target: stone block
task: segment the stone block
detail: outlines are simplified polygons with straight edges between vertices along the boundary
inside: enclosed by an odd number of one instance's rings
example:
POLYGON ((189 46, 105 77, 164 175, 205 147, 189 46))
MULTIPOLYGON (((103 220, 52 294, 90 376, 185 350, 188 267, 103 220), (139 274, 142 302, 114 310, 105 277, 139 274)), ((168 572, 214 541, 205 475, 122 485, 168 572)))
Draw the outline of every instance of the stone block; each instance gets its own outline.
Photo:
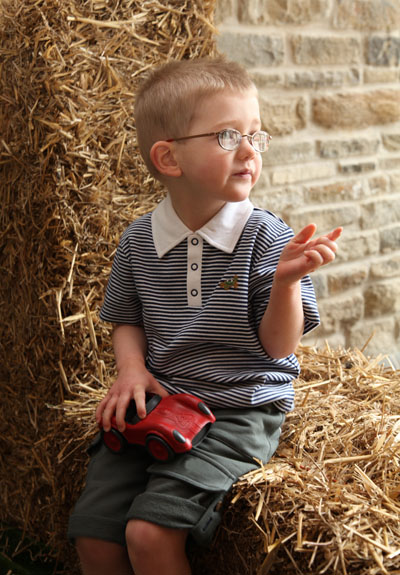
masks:
POLYGON ((358 205, 350 204, 343 204, 339 205, 329 206, 306 207, 301 210, 297 210, 289 214, 287 219, 290 226, 297 232, 306 225, 313 222, 317 225, 319 235, 327 232, 338 226, 357 226, 360 213, 360 209, 358 205))
POLYGON ((382 253, 391 253, 399 249, 400 243, 400 223, 395 223, 384 228, 379 231, 380 235, 380 245, 382 253))
POLYGON ((396 156, 398 157, 383 158, 379 160, 379 167, 383 170, 395 170, 399 169, 400 165, 400 156, 396 156))
POLYGON ((270 189, 266 186, 262 184, 263 178, 253 190, 251 194, 251 201, 259 207, 271 211, 284 219, 294 210, 300 209, 304 204, 304 196, 302 190, 296 187, 292 187, 275 189, 270 189))
POLYGON ((370 191, 370 195, 376 195, 380 194, 382 195, 386 194, 390 192, 389 182, 389 178, 385 175, 377 175, 369 178, 368 181, 368 187, 370 191))
POLYGON ((345 157, 356 155, 374 155, 378 150, 380 142, 379 138, 374 136, 369 137, 360 135, 359 137, 347 138, 332 138, 318 141, 318 147, 320 156, 325 159, 345 157))
POLYGON ((365 31, 370 30, 397 30, 400 26, 400 5, 398 1, 374 0, 340 0, 342 1, 333 3, 334 8, 333 15, 334 26, 341 29, 353 29, 365 31))
POLYGON ((329 333, 337 332, 349 327, 359 321, 364 317, 364 299, 361 293, 351 293, 320 300, 319 305, 319 311, 324 332, 329 333))
POLYGON ((399 66, 400 62, 400 37, 386 35, 382 36, 374 35, 368 38, 366 55, 367 63, 373 66, 399 66))
POLYGON ((378 317, 386 314, 390 314, 400 310, 400 278, 398 278, 379 283, 374 283, 364 290, 365 310, 365 315, 368 317, 378 317))
POLYGON ((285 165, 295 163, 303 163, 312 160, 315 156, 314 151, 315 147, 313 141, 278 142, 272 141, 268 153, 263 156, 263 166, 279 165, 280 164, 285 165))
POLYGON ((361 55, 361 45, 359 39, 352 36, 346 37, 303 35, 296 35, 291 38, 291 43, 294 62, 299 65, 307 66, 330 65, 351 65, 360 63, 361 55))
POLYGON ((382 83, 394 83, 399 81, 400 75, 398 68, 385 68, 365 67, 363 76, 365 84, 382 83))
POLYGON ((374 160, 363 160, 365 161, 341 162, 339 164, 339 169, 341 173, 348 175, 360 174, 376 170, 377 162, 374 160))
POLYGON ((390 179, 391 191, 395 193, 400 193, 400 171, 389 174, 390 175, 390 179))
POLYGON ((340 181, 326 185, 323 184, 304 187, 304 196, 307 203, 318 203, 322 204, 355 200, 360 200, 364 198, 366 194, 366 190, 361 180, 346 180, 340 181))
POLYGON ((237 29, 232 29, 222 28, 221 35, 217 37, 217 47, 219 51, 225 54, 228 58, 238 62, 247 67, 262 67, 277 66, 283 63, 285 49, 282 35, 270 34, 255 29, 253 32, 241 31, 237 29))
POLYGON ((384 133, 382 136, 382 141, 385 148, 387 150, 391 152, 396 152, 400 151, 400 132, 397 132, 393 133, 384 133))
POLYGON ((302 344, 306 346, 314 347, 318 349, 325 350, 327 342, 332 349, 345 348, 347 347, 345 334, 339 333, 330 333, 328 337, 324 331, 324 326, 320 324, 320 326, 305 336, 302 340, 302 344))
POLYGON ((362 128, 374 125, 396 122, 400 120, 400 90, 374 90, 363 93, 340 93, 333 95, 314 98, 312 106, 313 119, 316 124, 328 128, 344 128, 349 129, 362 128))
POLYGON ((273 170, 271 180, 273 185, 282 185, 291 184, 295 182, 299 182, 330 177, 335 175, 336 171, 335 167, 333 164, 325 162, 292 166, 287 166, 283 168, 277 168, 273 170))
POLYGON ((381 198, 364 201, 361 206, 361 217, 360 222, 362 229, 373 228, 377 228, 382 226, 386 226, 393 223, 394 224, 400 222, 400 194, 393 194, 392 196, 388 196, 381 198))
POLYGON ((284 83, 284 77, 282 72, 275 71, 271 72, 267 70, 262 70, 258 69, 250 72, 250 75, 258 90, 271 89, 269 88, 283 87, 284 83))
POLYGON ((356 68, 347 68, 345 69, 334 69, 326 70, 312 69, 288 71, 285 75, 285 87, 289 89, 310 89, 333 88, 340 88, 343 86, 350 86, 359 85, 361 80, 359 70, 356 68))
POLYGON ((297 130, 304 128, 306 124, 306 106, 305 99, 301 97, 283 97, 275 98, 267 97, 261 93, 259 98, 260 102, 260 113, 263 127, 273 136, 289 134, 297 130))
POLYGON ((396 332, 395 319, 392 317, 378 318, 371 320, 364 319, 364 321, 350 327, 349 332, 348 346, 353 348, 364 349, 363 353, 367 356, 376 357, 380 354, 387 354, 396 351, 396 332))
POLYGON ((235 0, 217 0, 215 5, 214 16, 214 21, 216 25, 225 22, 233 21, 237 20, 237 15, 236 4, 235 0))
POLYGON ((318 302, 322 298, 328 297, 329 294, 328 289, 327 276, 323 271, 317 271, 312 274, 312 281, 316 296, 318 302))
MULTIPOLYGON (((360 288, 367 280, 369 273, 369 265, 364 263, 353 263, 350 265, 329 265, 326 272, 327 276, 327 282, 330 295, 336 295, 355 288, 360 288)), ((340 239, 339 241, 339 250, 340 248, 340 239)))
POLYGON ((380 248, 380 235, 378 230, 358 231, 350 231, 345 228, 340 240, 340 248, 337 254, 337 261, 342 263, 343 262, 358 260, 379 254, 380 248))
POLYGON ((398 277, 400 278, 400 253, 398 250, 397 253, 391 253, 390 257, 385 257, 375 261, 376 262, 371 263, 371 267, 370 270, 372 279, 384 279, 398 277))
MULTIPOLYGON (((295 24, 297 25, 310 23, 322 17, 326 14, 329 7, 328 0, 265 0, 271 22, 278 24, 295 24)), ((243 4, 252 2, 246 2, 246 0, 242 0, 243 4)))
POLYGON ((270 0, 253 0, 251 1, 239 1, 238 6, 238 16, 239 20, 242 24, 261 25, 270 24, 271 20, 268 10, 270 0))

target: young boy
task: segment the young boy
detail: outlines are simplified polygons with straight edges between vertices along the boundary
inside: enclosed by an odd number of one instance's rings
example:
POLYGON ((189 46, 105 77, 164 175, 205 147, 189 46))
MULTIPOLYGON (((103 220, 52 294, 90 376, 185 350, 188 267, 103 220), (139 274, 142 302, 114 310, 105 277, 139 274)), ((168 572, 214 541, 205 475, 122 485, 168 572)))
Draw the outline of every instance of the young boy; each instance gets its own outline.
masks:
POLYGON ((199 540, 210 540, 218 522, 217 506, 239 476, 257 467, 255 458, 266 462, 276 450, 285 413, 293 408, 293 380, 300 372, 294 353, 302 335, 319 324, 318 312, 309 273, 334 259, 341 228, 314 240, 315 226, 311 223, 296 235, 279 218, 252 205, 248 197, 261 172, 261 154, 268 149, 270 136, 262 130, 256 89, 246 72, 236 64, 218 59, 171 62, 150 73, 137 95, 135 115, 139 147, 150 172, 164 184, 169 193, 154 211, 133 222, 123 235, 116 254, 100 318, 115 324, 113 339, 118 377, 96 411, 97 420, 108 431, 113 414, 122 432, 127 406, 133 398, 140 418, 146 417, 145 396, 147 391, 163 396, 187 391, 205 401, 217 418, 204 440, 192 450, 168 463, 153 462, 138 447, 121 456, 110 453, 98 442, 93 446, 86 487, 70 519, 69 536, 75 539, 84 575, 187 575, 191 573, 184 549, 188 534, 199 540))

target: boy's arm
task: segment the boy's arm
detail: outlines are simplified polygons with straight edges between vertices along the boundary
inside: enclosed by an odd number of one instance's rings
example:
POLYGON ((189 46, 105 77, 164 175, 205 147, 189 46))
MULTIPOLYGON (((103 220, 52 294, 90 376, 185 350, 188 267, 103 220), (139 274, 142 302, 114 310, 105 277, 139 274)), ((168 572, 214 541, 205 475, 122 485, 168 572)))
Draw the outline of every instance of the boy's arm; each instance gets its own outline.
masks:
POLYGON ((113 344, 118 374, 117 378, 105 397, 100 403, 96 411, 96 419, 98 423, 102 421, 105 432, 111 428, 111 418, 115 412, 118 429, 123 432, 125 426, 125 413, 130 401, 135 400, 138 416, 142 418, 146 416, 145 399, 146 392, 157 393, 162 396, 169 395, 166 391, 157 381, 147 369, 145 365, 147 342, 144 329, 140 326, 118 324, 113 330, 113 344))
POLYGON ((300 282, 303 277, 334 259, 337 248, 335 241, 341 234, 343 228, 337 228, 328 234, 312 240, 317 227, 313 224, 309 224, 294 237, 283 249, 276 271, 271 290, 269 302, 259 327, 258 334, 265 351, 271 357, 276 359, 286 357, 295 351, 303 334, 304 324, 304 317, 300 282))

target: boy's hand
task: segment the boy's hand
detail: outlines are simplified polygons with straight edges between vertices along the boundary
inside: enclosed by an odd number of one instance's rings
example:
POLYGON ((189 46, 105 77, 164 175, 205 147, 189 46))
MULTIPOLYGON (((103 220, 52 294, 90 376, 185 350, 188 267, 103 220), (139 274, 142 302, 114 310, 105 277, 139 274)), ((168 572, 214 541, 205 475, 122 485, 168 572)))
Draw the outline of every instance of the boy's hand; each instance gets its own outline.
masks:
POLYGON ((343 228, 339 227, 327 234, 316 239, 312 239, 316 230, 316 224, 310 224, 305 227, 287 244, 283 250, 276 270, 275 279, 282 283, 291 284, 301 280, 306 275, 314 271, 320 267, 334 260, 337 249, 336 240, 340 237, 343 228))
POLYGON ((138 364, 120 371, 116 380, 105 397, 100 403, 96 411, 96 420, 98 424, 102 423, 104 431, 109 431, 111 428, 111 418, 115 413, 118 430, 123 432, 125 428, 125 416, 128 405, 132 399, 135 401, 138 416, 142 419, 146 416, 146 392, 159 394, 163 397, 168 396, 167 392, 161 385, 142 364, 138 364))

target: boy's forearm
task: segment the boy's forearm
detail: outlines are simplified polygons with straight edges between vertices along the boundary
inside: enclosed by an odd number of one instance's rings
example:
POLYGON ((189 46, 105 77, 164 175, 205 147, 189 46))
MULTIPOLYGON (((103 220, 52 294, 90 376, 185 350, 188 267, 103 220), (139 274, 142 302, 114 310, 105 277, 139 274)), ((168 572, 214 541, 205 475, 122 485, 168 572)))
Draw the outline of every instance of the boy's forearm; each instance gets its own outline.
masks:
POLYGON ((299 343, 303 333, 304 327, 304 317, 303 306, 301 296, 301 286, 300 281, 290 284, 279 283, 275 280, 272 286, 269 303, 260 324, 258 332, 259 337, 264 349, 269 356, 276 359, 286 357, 295 351, 299 343))
POLYGON ((144 330, 141 326, 136 326, 119 324, 114 327, 112 339, 117 369, 119 373, 126 368, 133 367, 139 363, 144 364, 147 351, 147 341, 144 330))

